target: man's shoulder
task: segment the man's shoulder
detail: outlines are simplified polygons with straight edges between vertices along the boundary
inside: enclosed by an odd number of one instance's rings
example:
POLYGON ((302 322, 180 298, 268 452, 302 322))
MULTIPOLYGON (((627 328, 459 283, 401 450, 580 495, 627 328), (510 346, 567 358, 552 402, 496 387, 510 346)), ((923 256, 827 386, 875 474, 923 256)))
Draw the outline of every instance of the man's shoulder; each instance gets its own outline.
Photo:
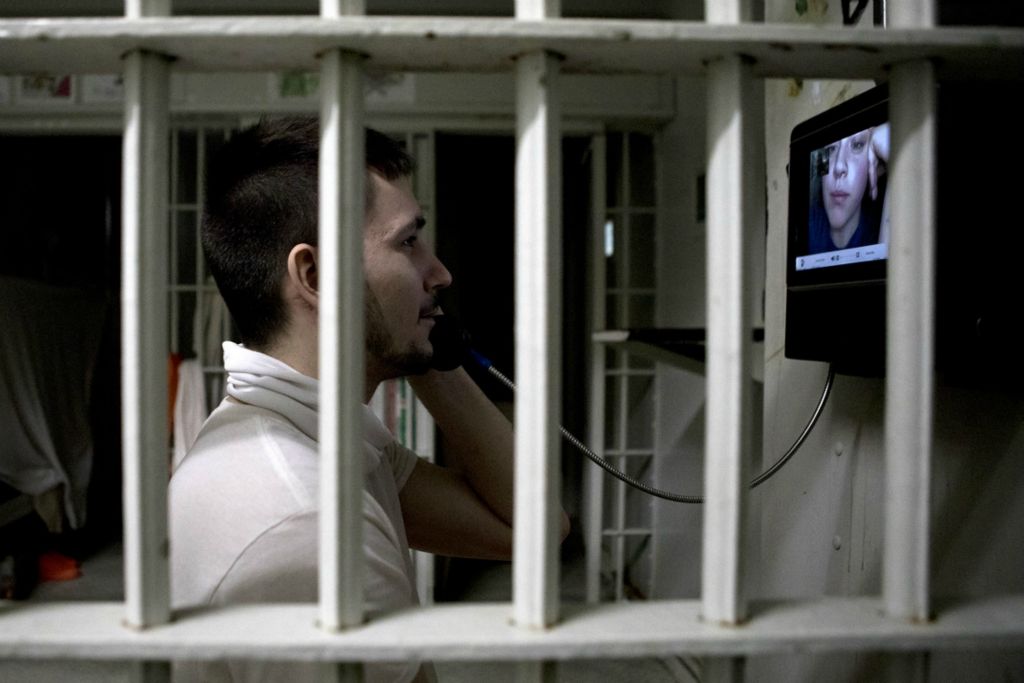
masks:
POLYGON ((255 552, 265 545, 259 540, 285 523, 294 531, 296 526, 315 529, 317 502, 316 447, 289 422, 269 411, 240 404, 222 405, 208 419, 195 443, 170 479, 169 501, 174 600, 177 605, 203 604, 209 601, 216 586, 227 579, 232 566, 248 551, 254 557, 268 559, 255 552))
POLYGON ((175 478, 182 472, 201 468, 205 470, 228 465, 237 457, 246 458, 257 456, 266 449, 270 448, 291 458, 315 457, 317 444, 286 418, 268 409, 226 400, 205 421, 195 441, 174 473, 175 478))

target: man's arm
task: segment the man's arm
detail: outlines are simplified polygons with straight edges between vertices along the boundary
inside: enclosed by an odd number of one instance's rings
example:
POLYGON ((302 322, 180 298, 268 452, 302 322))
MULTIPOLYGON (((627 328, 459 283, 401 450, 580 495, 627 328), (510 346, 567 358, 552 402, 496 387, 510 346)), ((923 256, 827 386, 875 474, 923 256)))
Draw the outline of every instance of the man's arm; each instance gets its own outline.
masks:
MULTIPOLYGON (((513 490, 513 434, 511 425, 463 369, 448 372, 431 371, 408 379, 417 395, 434 418, 445 439, 447 457, 453 461, 450 467, 440 467, 420 460, 400 494, 403 515, 411 547, 440 554, 491 559, 511 558, 514 505, 513 490)), ((568 516, 562 511, 561 539, 567 535, 569 527, 568 516)))

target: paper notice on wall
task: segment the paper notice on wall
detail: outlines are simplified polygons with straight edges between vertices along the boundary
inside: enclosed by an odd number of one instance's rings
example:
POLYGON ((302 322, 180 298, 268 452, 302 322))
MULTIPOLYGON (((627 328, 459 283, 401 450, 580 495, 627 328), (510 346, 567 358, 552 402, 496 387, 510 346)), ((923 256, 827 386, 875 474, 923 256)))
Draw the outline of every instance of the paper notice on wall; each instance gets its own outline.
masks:
POLYGON ((103 75, 93 74, 82 76, 82 101, 86 103, 114 103, 123 101, 124 93, 123 77, 119 74, 103 75))

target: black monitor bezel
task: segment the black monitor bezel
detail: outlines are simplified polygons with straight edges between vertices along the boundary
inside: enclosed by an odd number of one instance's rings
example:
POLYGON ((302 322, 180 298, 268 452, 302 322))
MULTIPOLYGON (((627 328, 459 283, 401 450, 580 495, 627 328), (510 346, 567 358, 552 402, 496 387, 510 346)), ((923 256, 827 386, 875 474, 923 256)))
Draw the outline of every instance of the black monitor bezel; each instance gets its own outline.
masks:
POLYGON ((843 286, 862 283, 881 282, 885 280, 887 269, 886 260, 849 264, 809 270, 796 270, 796 258, 808 254, 808 217, 810 209, 810 170, 812 152, 840 139, 868 128, 888 122, 888 86, 883 84, 866 91, 799 124, 793 130, 790 141, 787 269, 787 286, 795 287, 843 286))

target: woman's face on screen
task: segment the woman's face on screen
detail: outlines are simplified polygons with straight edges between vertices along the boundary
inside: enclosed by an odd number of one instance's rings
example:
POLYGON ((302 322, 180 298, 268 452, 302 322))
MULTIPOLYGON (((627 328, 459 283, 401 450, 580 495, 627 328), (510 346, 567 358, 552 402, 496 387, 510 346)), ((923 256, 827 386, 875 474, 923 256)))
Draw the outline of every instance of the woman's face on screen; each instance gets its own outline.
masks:
POLYGON ((840 140, 827 147, 829 158, 829 170, 822 180, 822 197, 831 228, 834 232, 839 231, 855 230, 860 218, 861 203, 868 181, 869 150, 871 142, 871 130, 864 130, 840 140))

